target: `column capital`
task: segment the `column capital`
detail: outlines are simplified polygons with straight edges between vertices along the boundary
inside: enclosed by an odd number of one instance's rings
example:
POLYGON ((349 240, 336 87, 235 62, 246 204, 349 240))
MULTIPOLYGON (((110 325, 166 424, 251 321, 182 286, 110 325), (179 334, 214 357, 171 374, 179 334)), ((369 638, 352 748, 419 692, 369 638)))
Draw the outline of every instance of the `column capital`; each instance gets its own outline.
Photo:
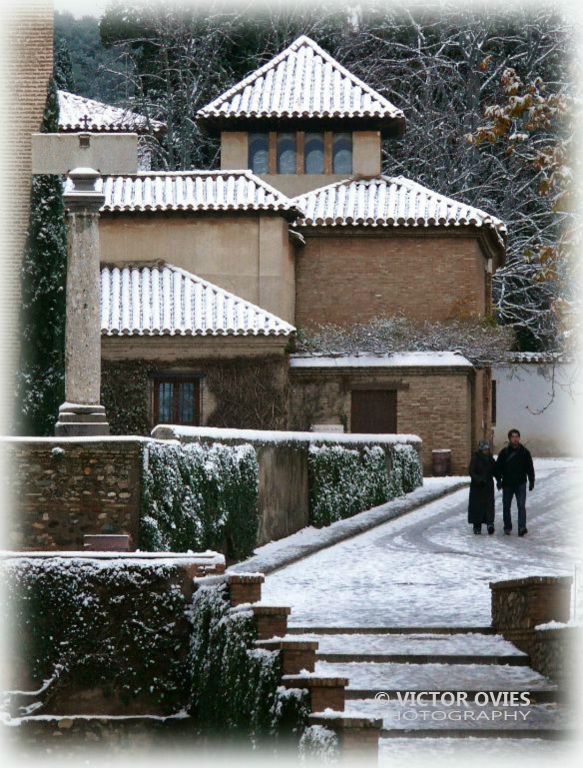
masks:
POLYGON ((99 172, 91 168, 78 167, 69 172, 65 187, 63 198, 67 211, 72 214, 98 214, 105 200, 105 196, 103 192, 103 181, 99 172))

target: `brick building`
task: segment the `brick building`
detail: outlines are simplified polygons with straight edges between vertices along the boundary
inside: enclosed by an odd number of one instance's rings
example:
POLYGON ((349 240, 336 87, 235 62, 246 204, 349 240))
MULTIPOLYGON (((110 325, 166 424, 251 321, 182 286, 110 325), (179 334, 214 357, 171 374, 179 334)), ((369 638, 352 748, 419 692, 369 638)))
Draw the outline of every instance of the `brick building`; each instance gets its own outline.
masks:
POLYGON ((425 469, 430 469, 432 449, 451 448, 454 472, 465 472, 470 451, 479 437, 490 434, 490 375, 453 352, 348 357, 293 354, 294 332, 328 323, 345 326, 399 313, 413 319, 445 320, 463 315, 485 316, 491 308, 491 275, 505 258, 505 226, 495 217, 428 189, 411 180, 381 174, 381 140, 403 134, 406 122, 401 111, 341 66, 309 38, 303 37, 198 112, 200 127, 221 137, 221 168, 213 171, 152 172, 106 177, 99 229, 102 267, 102 396, 113 431, 149 431, 156 423, 175 422, 221 426, 306 429, 315 426, 358 432, 409 432, 423 437, 425 469))
POLYGON ((2 326, 5 330, 2 340, 2 373, 0 377, 0 428, 4 434, 9 431, 12 418, 14 385, 20 352, 19 314, 21 301, 20 271, 29 221, 32 163, 31 134, 40 130, 46 101, 47 88, 53 65, 53 2, 41 0, 31 0, 21 4, 10 4, 4 9, 0 29, 1 42, 0 51, 0 106, 3 106, 0 142, 0 161, 4 179, 2 201, 3 225, 0 229, 0 242, 2 277, 0 304, 2 326))

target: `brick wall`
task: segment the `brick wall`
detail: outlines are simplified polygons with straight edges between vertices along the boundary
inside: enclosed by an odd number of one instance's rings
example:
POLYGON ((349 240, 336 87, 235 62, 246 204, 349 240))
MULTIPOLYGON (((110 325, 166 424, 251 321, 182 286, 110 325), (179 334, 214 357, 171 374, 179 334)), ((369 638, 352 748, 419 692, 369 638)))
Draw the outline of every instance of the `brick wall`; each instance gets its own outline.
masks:
POLYGON ((305 247, 298 250, 296 278, 296 326, 307 327, 322 323, 349 324, 366 321, 378 316, 402 313, 415 320, 441 320, 466 314, 484 315, 486 308, 486 260, 475 236, 447 235, 434 232, 428 235, 385 233, 371 235, 369 231, 343 229, 341 233, 325 234, 303 230, 307 242, 305 247))
POLYGON ((363 369, 359 372, 338 370, 331 372, 325 369, 312 369, 308 372, 291 369, 290 424, 291 429, 309 429, 313 423, 343 423, 350 432, 351 400, 351 386, 365 384, 378 388, 397 389, 397 432, 418 435, 423 441, 422 453, 424 473, 431 474, 432 449, 452 449, 452 470, 454 474, 466 474, 472 448, 472 387, 473 371, 468 369, 400 369, 397 376, 394 371, 381 373, 376 369, 363 369))
POLYGON ((53 3, 29 0, 4 10, 1 27, 2 43, 0 54, 0 79, 2 116, 0 143, 1 152, 0 159, 3 182, 0 204, 3 212, 3 225, 0 229, 2 284, 1 305, 3 377, 0 388, 0 429, 6 431, 13 405, 13 382, 19 354, 18 316, 20 301, 20 267, 28 223, 31 176, 31 133, 40 129, 45 104, 48 81, 52 72, 53 18, 53 3))
POLYGON ((8 440, 2 444, 4 457, 11 470, 6 480, 13 497, 12 513, 5 532, 6 549, 56 550, 83 550, 83 534, 114 533, 130 534, 135 547, 137 542, 140 495, 140 474, 142 443, 139 439, 127 440, 103 439, 87 440, 64 439, 8 440))

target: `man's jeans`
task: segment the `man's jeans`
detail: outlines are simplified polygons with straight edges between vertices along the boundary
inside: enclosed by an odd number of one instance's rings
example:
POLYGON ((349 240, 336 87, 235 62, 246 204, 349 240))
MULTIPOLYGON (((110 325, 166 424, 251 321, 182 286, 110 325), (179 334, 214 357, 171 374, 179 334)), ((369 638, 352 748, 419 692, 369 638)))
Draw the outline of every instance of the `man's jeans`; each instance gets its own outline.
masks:
POLYGON ((503 487, 503 525, 505 530, 512 530, 511 507, 513 496, 516 496, 518 511, 518 530, 520 531, 526 528, 526 483, 517 486, 503 487))

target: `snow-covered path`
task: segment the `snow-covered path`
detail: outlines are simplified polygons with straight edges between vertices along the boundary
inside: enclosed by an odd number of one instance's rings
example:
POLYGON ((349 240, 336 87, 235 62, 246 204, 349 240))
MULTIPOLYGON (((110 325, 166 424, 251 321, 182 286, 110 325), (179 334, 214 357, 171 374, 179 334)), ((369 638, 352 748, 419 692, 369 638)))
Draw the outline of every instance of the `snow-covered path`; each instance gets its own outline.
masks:
POLYGON ((263 589, 263 601, 291 606, 290 626, 473 626, 490 624, 490 581, 533 575, 571 575, 579 552, 574 526, 576 501, 581 497, 581 461, 547 459, 536 462, 537 480, 535 491, 527 497, 527 522, 529 533, 523 538, 517 538, 516 511, 513 505, 513 535, 505 536, 502 531, 501 494, 496 496, 496 533, 492 536, 475 536, 467 522, 467 488, 367 532, 303 559, 267 576, 263 589))

